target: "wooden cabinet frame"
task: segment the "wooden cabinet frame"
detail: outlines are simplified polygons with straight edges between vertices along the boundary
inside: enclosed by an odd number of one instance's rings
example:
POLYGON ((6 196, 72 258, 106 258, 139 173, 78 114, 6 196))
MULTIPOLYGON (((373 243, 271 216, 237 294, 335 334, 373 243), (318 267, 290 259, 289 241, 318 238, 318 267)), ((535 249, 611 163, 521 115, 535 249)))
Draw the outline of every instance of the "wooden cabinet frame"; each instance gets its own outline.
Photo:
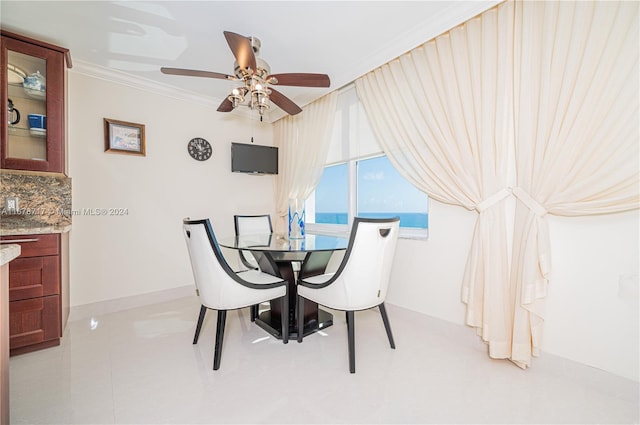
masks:
POLYGON ((0 109, 0 119, 6 124, 8 120, 8 89, 8 51, 13 51, 46 60, 47 87, 46 108, 47 123, 46 150, 47 160, 36 160, 8 157, 8 125, 2 125, 3 130, 0 136, 0 168, 7 169, 26 170, 65 173, 65 110, 64 65, 66 59, 69 66, 70 62, 68 50, 62 48, 4 31, 1 31, 1 40, 0 63, 2 71, 0 75, 0 82, 2 89, 2 102, 4 106, 0 109))

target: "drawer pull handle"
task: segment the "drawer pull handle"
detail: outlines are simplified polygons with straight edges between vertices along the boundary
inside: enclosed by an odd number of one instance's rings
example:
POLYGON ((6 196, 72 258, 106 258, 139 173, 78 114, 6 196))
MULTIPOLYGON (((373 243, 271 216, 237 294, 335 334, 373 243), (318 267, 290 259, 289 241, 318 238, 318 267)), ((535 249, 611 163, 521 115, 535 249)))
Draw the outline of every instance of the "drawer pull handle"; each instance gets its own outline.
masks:
POLYGON ((0 241, 0 244, 22 243, 27 242, 37 242, 40 240, 37 238, 33 238, 35 239, 20 239, 8 240, 4 240, 0 241))

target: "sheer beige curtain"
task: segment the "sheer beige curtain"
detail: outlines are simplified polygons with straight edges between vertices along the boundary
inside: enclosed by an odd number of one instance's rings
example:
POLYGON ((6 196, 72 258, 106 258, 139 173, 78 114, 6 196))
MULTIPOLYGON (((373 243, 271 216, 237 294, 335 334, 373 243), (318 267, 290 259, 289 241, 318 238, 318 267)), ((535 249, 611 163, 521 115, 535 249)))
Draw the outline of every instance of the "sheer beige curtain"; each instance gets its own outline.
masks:
POLYGON ((304 107, 303 112, 297 115, 284 117, 274 124, 274 145, 279 148, 279 172, 276 178, 275 189, 277 219, 275 223, 275 230, 279 232, 285 231, 289 199, 295 199, 304 200, 311 194, 321 178, 329 147, 334 123, 338 93, 333 92, 304 107))
POLYGON ((640 208, 639 187, 639 29, 638 2, 603 2, 512 1, 502 4, 357 80, 357 89, 381 145, 398 171, 434 199, 479 211, 463 283, 463 300, 467 305, 467 320, 489 345, 492 358, 509 358, 524 369, 540 348, 545 296, 552 263, 546 214, 572 216, 615 213, 640 208), (517 198, 510 266, 507 262, 504 199, 512 194, 517 198), (507 173, 515 168, 517 176, 512 182, 507 173))
POLYGON ((514 93, 516 141, 517 186, 513 191, 517 199, 511 280, 510 285, 515 301, 512 359, 524 368, 540 348, 545 298, 551 266, 551 258, 546 214, 569 216, 616 213, 640 207, 639 79, 639 2, 516 2, 515 63, 515 89, 514 93))
POLYGON ((479 214, 475 228, 463 282, 463 300, 467 306, 466 323, 477 328, 480 335, 489 344, 491 357, 508 358, 510 353, 512 313, 508 296, 508 259, 504 199, 510 195, 507 184, 509 146, 513 143, 512 114, 513 21, 514 3, 505 3, 475 18, 362 77, 356 81, 357 92, 366 110, 379 142, 395 168, 409 181, 436 200, 477 210, 479 214))

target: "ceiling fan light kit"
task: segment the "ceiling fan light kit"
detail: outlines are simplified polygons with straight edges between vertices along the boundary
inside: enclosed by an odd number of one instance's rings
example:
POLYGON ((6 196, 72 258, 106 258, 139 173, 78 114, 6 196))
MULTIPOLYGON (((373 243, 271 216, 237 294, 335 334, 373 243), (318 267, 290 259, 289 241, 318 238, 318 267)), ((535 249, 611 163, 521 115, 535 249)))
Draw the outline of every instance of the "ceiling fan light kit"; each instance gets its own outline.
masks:
POLYGON ((215 72, 163 67, 160 71, 165 74, 201 77, 237 81, 240 85, 234 88, 218 107, 217 112, 229 112, 241 106, 245 106, 257 111, 261 117, 270 107, 270 101, 290 115, 295 115, 302 112, 301 108, 281 93, 270 86, 276 85, 306 87, 330 87, 330 80, 327 74, 299 73, 271 74, 271 69, 267 62, 257 56, 261 46, 260 40, 255 37, 247 37, 231 32, 225 31, 224 34, 228 44, 236 59, 234 66, 234 76, 215 72))

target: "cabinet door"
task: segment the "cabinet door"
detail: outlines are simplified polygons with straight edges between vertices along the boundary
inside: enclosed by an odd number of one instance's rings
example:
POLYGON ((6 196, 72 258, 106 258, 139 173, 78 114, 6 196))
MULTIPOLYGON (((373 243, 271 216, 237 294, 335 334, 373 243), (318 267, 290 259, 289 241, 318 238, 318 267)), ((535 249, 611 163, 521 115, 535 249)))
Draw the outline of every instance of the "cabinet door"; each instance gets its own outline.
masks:
POLYGON ((10 302, 10 350, 45 342, 59 340, 61 334, 60 329, 60 297, 57 295, 52 296, 19 301, 10 302))
POLYGON ((44 256, 46 257, 18 258, 10 263, 9 272, 9 300, 14 301, 32 298, 52 295, 56 295, 60 293, 60 256, 44 256))
POLYGON ((64 172, 64 55, 59 52, 27 42, 9 37, 3 36, 1 53, 3 98, 0 116, 3 121, 0 147, 1 151, 1 168, 55 172, 64 172), (40 89, 24 87, 25 77, 40 72, 43 84, 39 84, 40 89))

